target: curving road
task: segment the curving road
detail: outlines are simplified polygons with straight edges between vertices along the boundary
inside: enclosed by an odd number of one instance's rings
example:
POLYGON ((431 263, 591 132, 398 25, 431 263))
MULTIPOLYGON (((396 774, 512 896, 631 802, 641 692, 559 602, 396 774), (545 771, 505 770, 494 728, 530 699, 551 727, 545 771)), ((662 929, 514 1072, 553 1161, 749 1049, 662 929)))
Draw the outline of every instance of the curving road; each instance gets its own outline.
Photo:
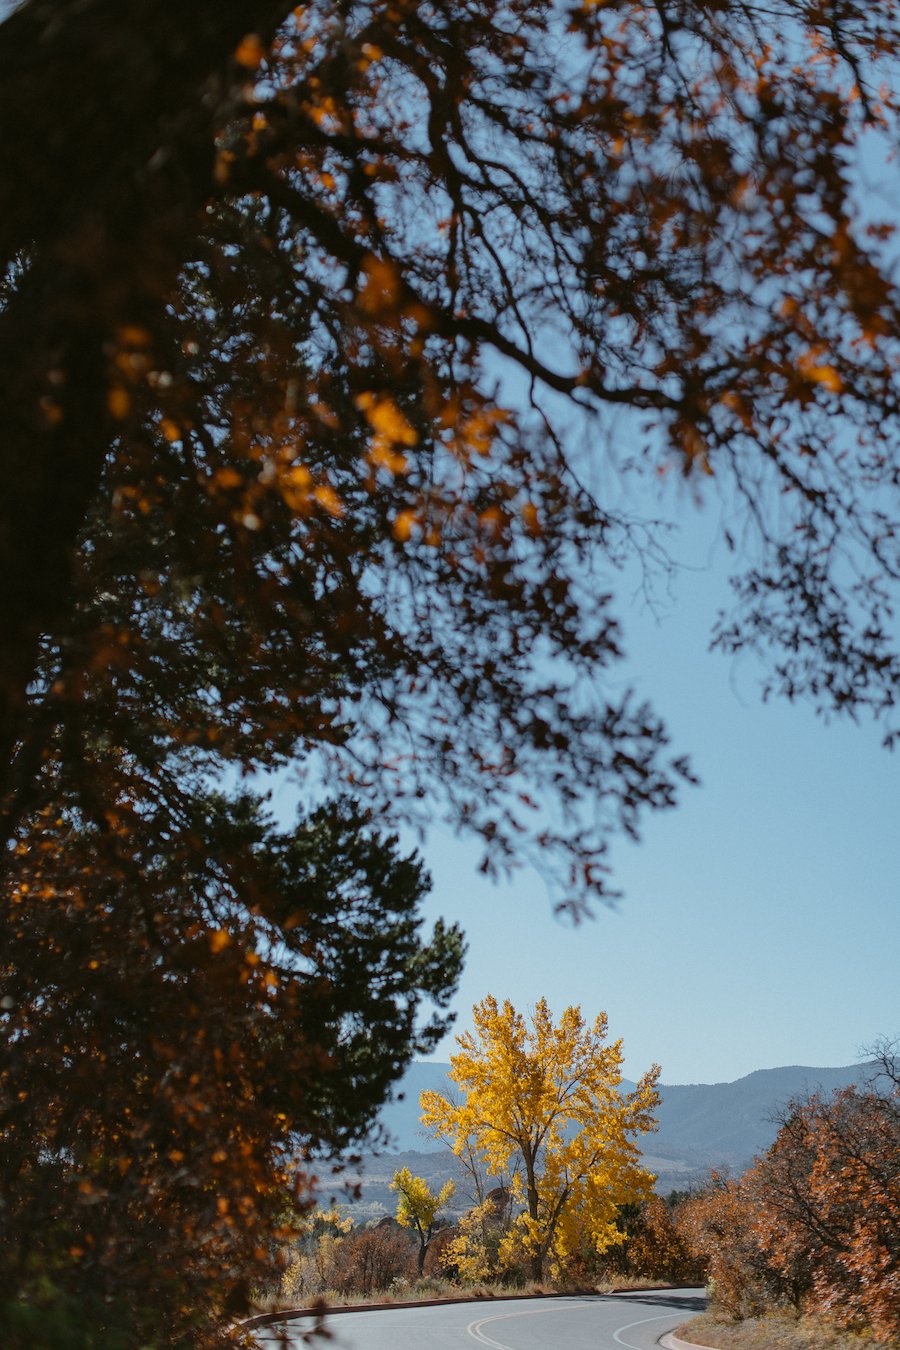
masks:
MULTIPOLYGON (((405 1307, 353 1312, 328 1318, 331 1344, 343 1350, 477 1350, 477 1346, 491 1350, 654 1350, 660 1337, 705 1308, 706 1301, 701 1289, 685 1289, 604 1296, 577 1296, 405 1307)), ((303 1331, 311 1327, 310 1319, 301 1319, 257 1332, 261 1343, 275 1350, 275 1346, 301 1347, 303 1331)))

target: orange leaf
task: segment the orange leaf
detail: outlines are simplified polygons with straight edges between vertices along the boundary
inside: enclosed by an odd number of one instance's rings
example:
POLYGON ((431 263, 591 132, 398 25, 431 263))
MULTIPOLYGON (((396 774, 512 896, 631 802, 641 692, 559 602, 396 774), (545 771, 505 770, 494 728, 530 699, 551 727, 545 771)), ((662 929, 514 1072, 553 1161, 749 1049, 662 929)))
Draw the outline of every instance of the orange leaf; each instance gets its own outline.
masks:
POLYGON ((344 515, 346 509, 343 502, 333 488, 328 485, 324 484, 314 488, 313 497, 326 512, 333 517, 338 518, 344 515))
POLYGON ((238 471, 231 467, 223 467, 215 472, 213 476, 213 480, 216 486, 227 489, 237 487, 243 484, 243 477, 238 471))
POLYGON ((237 63, 247 69, 256 70, 265 58, 265 49, 258 34, 251 33, 244 36, 235 52, 235 59, 237 63))
POLYGON ((108 392, 107 403, 108 409, 112 416, 120 420, 127 416, 131 405, 131 399, 126 390, 120 386, 115 386, 108 392))
POLYGON ((376 314, 393 308, 400 293, 400 278, 398 270, 394 264, 371 254, 364 262, 363 269, 366 281, 357 299, 358 306, 369 314, 376 314))
POLYGON ((393 527, 393 536, 399 542, 405 542, 409 540, 412 534, 413 528, 417 521, 417 516, 415 512, 411 510, 404 510, 398 514, 393 527))
POLYGON ((826 363, 818 364, 811 355, 807 354, 798 361, 798 368, 807 380, 822 385, 831 392, 836 394, 842 392, 844 386, 840 374, 834 366, 826 363))

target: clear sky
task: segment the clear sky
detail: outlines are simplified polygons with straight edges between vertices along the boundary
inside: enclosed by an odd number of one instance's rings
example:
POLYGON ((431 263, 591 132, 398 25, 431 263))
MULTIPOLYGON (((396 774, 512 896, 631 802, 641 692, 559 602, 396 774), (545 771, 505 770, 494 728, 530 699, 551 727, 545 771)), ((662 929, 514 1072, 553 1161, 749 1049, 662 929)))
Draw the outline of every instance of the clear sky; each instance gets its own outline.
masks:
MULTIPOLYGON (((612 1035, 623 1039, 629 1077, 658 1060, 668 1083, 728 1081, 757 1069, 789 1064, 835 1066, 850 1063, 878 1036, 900 1033, 900 830, 897 819, 898 755, 881 749, 878 727, 841 722, 827 725, 808 707, 760 699, 760 671, 751 657, 733 659, 707 651, 716 610, 728 601, 729 556, 711 544, 716 510, 676 504, 685 532, 674 550, 687 564, 664 616, 655 616, 621 590, 630 661, 618 679, 650 696, 671 730, 675 749, 689 751, 702 786, 685 790, 680 808, 647 818, 641 844, 617 841, 613 853, 617 881, 627 894, 620 906, 576 927, 554 916, 541 878, 523 871, 510 885, 494 886, 476 873, 478 849, 438 830, 423 851, 435 879, 428 915, 459 919, 469 936, 469 956, 458 999, 458 1030, 466 1026, 472 1003, 490 992, 523 1008, 545 995, 555 1012, 576 1001, 588 1015, 606 1010, 612 1035)), ((432 1057, 447 1060, 454 1047, 450 1036, 432 1057)))
MULTIPOLYGON (((577 1001, 587 1016, 606 1010, 612 1036, 623 1038, 628 1076, 635 1077, 656 1060, 670 1083, 729 1081, 760 1068, 794 1064, 822 1067, 852 1064, 878 1036, 900 1036, 900 751, 885 752, 877 724, 822 721, 809 706, 761 699, 762 668, 748 655, 735 659, 708 650, 717 611, 732 607, 728 579, 736 564, 723 545, 717 484, 704 482, 702 492, 667 479, 650 487, 609 473, 603 453, 587 448, 584 452, 628 507, 669 518, 679 531, 670 549, 683 565, 671 601, 652 613, 631 577, 615 586, 629 659, 616 678, 649 698, 670 729, 674 750, 688 752, 702 785, 684 789, 678 809, 646 818, 640 844, 617 840, 611 856, 624 901, 577 927, 555 917, 541 878, 523 871, 510 885, 494 886, 477 874, 478 849, 437 830, 424 851, 435 882, 428 913, 459 919, 468 934, 469 956, 457 1002, 457 1031, 466 1027, 471 1004, 490 992, 523 1008, 545 995, 555 1011, 577 1001)), ((859 164, 863 213, 900 218, 900 194, 882 142, 870 136, 859 164)), ((648 440, 623 422, 613 439, 636 452, 648 440)), ((433 1055, 446 1060, 455 1048, 451 1034, 433 1055)), ((509 384, 505 395, 521 404, 521 391, 509 384)))

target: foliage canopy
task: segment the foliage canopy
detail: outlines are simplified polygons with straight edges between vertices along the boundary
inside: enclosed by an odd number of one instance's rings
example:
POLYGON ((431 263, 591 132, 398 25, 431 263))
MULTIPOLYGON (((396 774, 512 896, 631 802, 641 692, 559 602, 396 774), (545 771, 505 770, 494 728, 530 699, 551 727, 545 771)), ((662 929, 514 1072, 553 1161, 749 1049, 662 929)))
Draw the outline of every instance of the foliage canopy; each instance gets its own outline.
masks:
POLYGON ((864 1085, 845 1088, 828 1097, 814 1094, 787 1107, 775 1143, 744 1177, 720 1179, 681 1208, 680 1224, 695 1250, 709 1259, 715 1301, 735 1318, 752 1316, 772 1305, 787 1305, 802 1311, 823 1313, 839 1325, 873 1332, 877 1340, 893 1346, 900 1331, 900 1302, 897 1297, 900 1263, 900 1077, 895 1045, 881 1044, 874 1077, 864 1085))
POLYGON ((190 22, 154 2, 128 39, 108 0, 59 6, 30 0, 0 26, 0 54, 11 73, 0 115, 27 129, 4 144, 0 185, 30 184, 4 225, 0 339, 8 496, 0 539, 9 623, 3 681, 8 833, 32 810, 52 729, 79 725, 85 707, 129 711, 153 678, 145 625, 166 648, 154 671, 164 740, 190 735, 218 763, 271 766, 322 752, 376 802, 415 813, 428 793, 484 841, 488 868, 524 855, 560 865, 558 895, 574 905, 605 891, 603 851, 612 824, 635 830, 641 806, 669 805, 686 765, 668 760, 658 719, 599 680, 622 648, 604 567, 648 540, 645 526, 614 511, 600 446, 621 462, 674 466, 743 500, 764 544, 741 587, 742 612, 719 633, 722 644, 776 644, 775 684, 838 708, 868 705, 890 717, 898 668, 891 642, 896 421, 893 223, 859 200, 859 143, 876 156, 893 135, 892 63, 900 20, 896 4, 681 0, 680 4, 352 3, 194 5, 190 22), (71 89, 86 77, 141 129, 132 144, 71 89), (57 170, 50 203, 34 172, 48 125, 46 164, 57 170), (528 804, 536 788, 558 795, 562 810, 540 819, 528 804), (587 417, 590 454, 573 454, 574 417, 587 417), (139 117, 164 82, 168 96, 139 117))

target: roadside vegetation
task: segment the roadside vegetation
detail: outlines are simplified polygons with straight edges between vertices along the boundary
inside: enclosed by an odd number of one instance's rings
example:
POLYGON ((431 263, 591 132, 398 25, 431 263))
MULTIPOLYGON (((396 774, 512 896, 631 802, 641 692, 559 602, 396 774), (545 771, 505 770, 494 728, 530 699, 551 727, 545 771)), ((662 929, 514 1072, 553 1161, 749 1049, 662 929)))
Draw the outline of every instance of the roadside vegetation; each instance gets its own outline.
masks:
POLYGON ((866 1350, 884 1345, 870 1331, 851 1331, 822 1316, 811 1315, 799 1316, 783 1311, 748 1318, 736 1323, 719 1313, 710 1311, 692 1320, 677 1330, 678 1338, 699 1346, 714 1347, 718 1350, 866 1350))
POLYGON ((816 1096, 789 1105, 772 1148, 742 1177, 713 1176, 708 1186, 679 1208, 679 1231, 691 1251, 708 1265, 710 1314, 688 1328, 688 1339, 722 1348, 804 1350, 807 1345, 849 1350, 858 1345, 900 1346, 900 1066, 893 1045, 879 1047, 879 1072, 865 1087, 844 1089, 827 1098, 816 1096))
POLYGON ((515 1230, 504 1198, 493 1193, 486 1205, 475 1205, 457 1222, 438 1228, 426 1252, 423 1274, 418 1272, 420 1246, 416 1235, 392 1217, 358 1225, 338 1210, 319 1211, 309 1219, 305 1231, 285 1253, 281 1283, 260 1300, 260 1307, 343 1306, 359 1302, 405 1302, 432 1299, 582 1291, 610 1292, 618 1288, 702 1282, 703 1269, 678 1236, 675 1215, 684 1198, 676 1196, 666 1201, 655 1194, 639 1205, 622 1206, 617 1219, 618 1240, 601 1254, 586 1244, 565 1267, 559 1265, 540 1282, 530 1277, 530 1256, 523 1243, 506 1240, 515 1230), (483 1237, 485 1252, 481 1266, 473 1270, 471 1260, 473 1230, 483 1237))

